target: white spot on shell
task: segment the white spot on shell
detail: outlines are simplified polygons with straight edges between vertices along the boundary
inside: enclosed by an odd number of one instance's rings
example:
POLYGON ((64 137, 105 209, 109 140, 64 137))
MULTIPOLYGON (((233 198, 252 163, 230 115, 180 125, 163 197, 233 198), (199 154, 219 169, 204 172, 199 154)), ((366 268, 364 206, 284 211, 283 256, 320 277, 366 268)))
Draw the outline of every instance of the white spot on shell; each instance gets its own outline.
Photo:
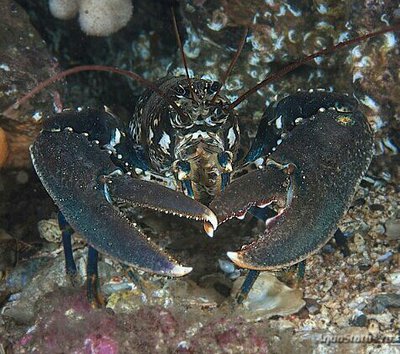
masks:
POLYGON ((116 128, 114 131, 114 133, 110 142, 111 145, 114 146, 120 143, 121 133, 119 130, 119 129, 116 128))
POLYGON ((282 129, 282 115, 281 115, 276 119, 275 124, 277 129, 282 129))
POLYGON ((32 119, 33 119, 37 122, 41 120, 43 117, 43 112, 38 111, 36 112, 32 115, 32 119))
POLYGON ((169 148, 171 141, 170 136, 164 131, 162 136, 159 142, 159 144, 161 148, 164 152, 169 153, 169 148))
POLYGON ((262 157, 259 158, 254 161, 254 165, 255 164, 257 168, 261 168, 264 162, 264 158, 260 158, 262 157))
POLYGON ((368 96, 363 96, 365 97, 361 99, 361 102, 375 112, 378 112, 379 110, 379 106, 372 98, 368 96))
POLYGON ((353 76, 353 83, 358 80, 364 79, 362 78, 364 77, 363 74, 359 71, 358 71, 354 73, 353 76))
POLYGON ((150 126, 149 131, 148 140, 151 141, 152 141, 152 140, 154 136, 153 130, 152 130, 150 126))
POLYGON ((235 143, 236 139, 236 137, 233 127, 231 127, 228 132, 227 138, 228 140, 228 147, 231 148, 232 148, 235 143))
POLYGON ((104 195, 108 203, 109 202, 111 204, 112 204, 112 200, 110 195, 109 190, 107 183, 105 183, 104 186, 104 195))

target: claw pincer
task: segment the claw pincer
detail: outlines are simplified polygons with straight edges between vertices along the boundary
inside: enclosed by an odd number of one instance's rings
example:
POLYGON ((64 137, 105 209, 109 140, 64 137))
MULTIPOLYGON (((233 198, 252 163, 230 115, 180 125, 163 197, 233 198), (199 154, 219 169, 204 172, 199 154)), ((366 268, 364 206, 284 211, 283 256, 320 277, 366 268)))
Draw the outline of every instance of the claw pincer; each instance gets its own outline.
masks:
POLYGON ((228 256, 240 267, 258 270, 273 270, 292 265, 301 261, 318 251, 333 235, 340 219, 349 207, 356 188, 369 165, 373 151, 373 136, 367 121, 361 112, 355 109, 342 111, 334 108, 318 110, 286 134, 281 144, 267 158, 261 170, 249 173, 231 183, 220 196, 216 197, 210 206, 221 223, 232 217, 245 212, 252 206, 276 202, 280 208, 277 216, 266 220, 266 230, 253 242, 245 246, 238 252, 228 252, 228 256))

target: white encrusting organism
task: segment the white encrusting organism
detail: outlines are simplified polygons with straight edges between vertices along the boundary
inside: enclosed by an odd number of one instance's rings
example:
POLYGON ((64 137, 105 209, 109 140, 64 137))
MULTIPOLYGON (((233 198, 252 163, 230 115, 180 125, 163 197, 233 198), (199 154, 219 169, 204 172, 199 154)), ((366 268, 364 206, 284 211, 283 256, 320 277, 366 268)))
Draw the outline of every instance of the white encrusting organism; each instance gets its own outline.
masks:
POLYGON ((49 0, 49 9, 53 16, 59 19, 68 20, 73 18, 79 14, 79 21, 82 31, 91 36, 107 36, 118 31, 126 25, 132 16, 133 7, 131 0, 49 0))

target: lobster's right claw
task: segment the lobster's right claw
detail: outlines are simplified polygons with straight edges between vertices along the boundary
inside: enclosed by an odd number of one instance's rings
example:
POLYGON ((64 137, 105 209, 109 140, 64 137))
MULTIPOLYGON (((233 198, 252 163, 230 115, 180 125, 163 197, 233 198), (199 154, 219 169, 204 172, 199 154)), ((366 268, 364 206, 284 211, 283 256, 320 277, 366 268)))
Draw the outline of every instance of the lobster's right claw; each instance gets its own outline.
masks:
POLYGON ((162 251, 145 236, 135 224, 130 221, 114 204, 110 203, 109 197, 147 207, 163 211, 168 211, 213 223, 216 228, 216 217, 208 208, 181 194, 149 182, 137 180, 127 176, 103 177, 111 174, 116 168, 107 152, 99 147, 98 143, 91 141, 83 134, 78 134, 70 130, 44 130, 31 147, 32 160, 37 173, 43 184, 67 220, 76 231, 83 235, 89 244, 99 251, 108 255, 126 264, 154 273, 173 276, 182 276, 190 272, 192 268, 179 265, 172 257, 162 251))
POLYGON ((158 184, 144 180, 135 179, 128 175, 116 175, 114 176, 104 176, 105 187, 113 202, 117 204, 126 204, 130 206, 136 206, 162 212, 167 214, 171 214, 190 219, 203 221, 211 226, 214 231, 217 227, 217 219, 214 213, 204 205, 199 202, 173 190, 158 184))

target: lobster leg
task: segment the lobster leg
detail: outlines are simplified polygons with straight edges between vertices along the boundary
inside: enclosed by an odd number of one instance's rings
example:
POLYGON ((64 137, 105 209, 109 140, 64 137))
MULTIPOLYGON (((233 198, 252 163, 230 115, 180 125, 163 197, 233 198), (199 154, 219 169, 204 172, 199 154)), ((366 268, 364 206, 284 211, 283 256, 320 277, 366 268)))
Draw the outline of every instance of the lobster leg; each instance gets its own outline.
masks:
POLYGON ((100 289, 100 285, 98 271, 98 254, 97 250, 90 246, 89 246, 88 250, 87 271, 87 297, 89 302, 94 308, 104 306, 105 302, 99 290, 100 289))
POLYGON ((71 227, 65 219, 60 211, 58 214, 58 221, 60 228, 62 232, 62 239, 65 259, 66 269, 66 273, 70 280, 73 285, 77 284, 76 283, 77 270, 75 262, 73 256, 72 244, 71 239, 73 233, 73 229, 71 227))
POLYGON ((250 291, 258 277, 260 273, 260 271, 256 270, 249 270, 249 271, 237 295, 236 296, 236 300, 238 304, 242 304, 243 302, 247 297, 250 291))
MULTIPOLYGON (((87 297, 89 302, 94 308, 104 306, 104 300, 99 291, 98 261, 98 252, 93 247, 89 246, 88 250, 87 271, 87 297)), ((71 237, 74 231, 73 230, 60 211, 58 217, 59 224, 62 231, 62 236, 66 267, 66 273, 70 280, 72 285, 76 285, 77 268, 73 256, 71 237)))
POLYGON ((334 235, 334 238, 337 246, 340 250, 342 253, 344 257, 348 257, 350 255, 350 251, 349 247, 347 243, 347 239, 346 237, 340 229, 337 229, 334 235))

